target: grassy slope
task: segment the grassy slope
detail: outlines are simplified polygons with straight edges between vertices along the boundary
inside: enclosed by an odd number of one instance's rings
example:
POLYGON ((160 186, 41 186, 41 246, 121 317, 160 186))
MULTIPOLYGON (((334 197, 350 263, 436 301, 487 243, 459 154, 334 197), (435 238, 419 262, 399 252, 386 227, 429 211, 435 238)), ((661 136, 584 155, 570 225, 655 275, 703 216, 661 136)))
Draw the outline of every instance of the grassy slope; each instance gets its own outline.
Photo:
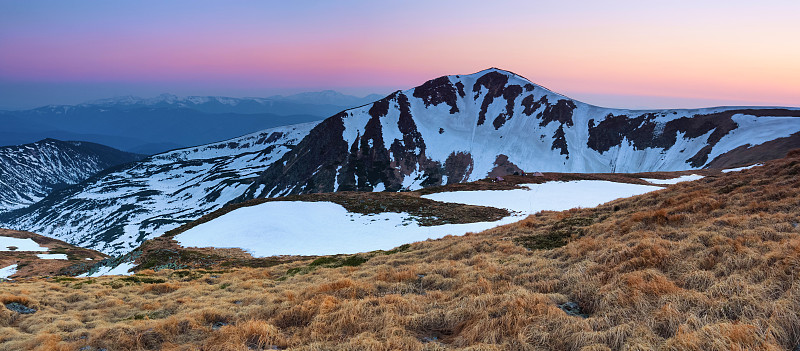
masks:
POLYGON ((238 268, 227 272, 189 271, 143 271, 134 278, 107 277, 78 281, 30 280, 0 285, 0 300, 20 302, 40 310, 33 315, 20 315, 0 309, 0 349, 75 349, 88 345, 116 350, 132 349, 239 350, 279 347, 300 350, 433 350, 456 349, 485 350, 649 350, 790 350, 800 343, 800 283, 797 278, 800 260, 800 151, 787 157, 760 168, 671 186, 667 189, 587 209, 543 213, 514 224, 471 235, 417 243, 397 252, 375 253, 363 260, 334 259, 297 261, 261 268, 238 268), (588 318, 568 315, 558 305, 574 301, 588 318))

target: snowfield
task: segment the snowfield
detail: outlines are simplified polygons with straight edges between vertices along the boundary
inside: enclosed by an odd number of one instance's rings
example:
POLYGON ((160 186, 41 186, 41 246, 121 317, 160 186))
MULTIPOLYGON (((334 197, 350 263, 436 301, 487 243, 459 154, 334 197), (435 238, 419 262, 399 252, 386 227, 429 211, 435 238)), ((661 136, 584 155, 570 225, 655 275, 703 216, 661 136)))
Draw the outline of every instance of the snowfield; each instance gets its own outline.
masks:
POLYGON ((357 253, 382 249, 387 250, 406 243, 439 238, 449 235, 462 235, 468 232, 476 232, 516 221, 520 218, 511 216, 495 222, 483 222, 434 226, 420 226, 407 213, 384 213, 373 215, 351 213, 339 204, 327 202, 274 201, 234 210, 212 221, 201 224, 178 235, 174 239, 182 246, 193 247, 241 248, 256 257, 280 255, 324 255, 357 253))
POLYGON ((0 236, 0 252, 5 251, 48 251, 48 248, 39 246, 36 242, 29 238, 24 239, 8 237, 0 236), (10 250, 9 247, 18 247, 14 250, 10 250))
POLYGON ((666 185, 676 184, 680 182, 692 181, 697 180, 704 178, 703 176, 695 174, 690 175, 686 175, 675 178, 667 179, 654 179, 640 178, 643 180, 653 184, 666 185))
POLYGON ((0 268, 0 279, 7 279, 12 275, 16 273, 17 269, 17 264, 15 264, 2 268, 0 268))
POLYGON ((577 207, 593 207, 615 199, 638 195, 657 190, 663 189, 662 187, 605 181, 591 180, 579 180, 581 181, 558 182, 548 182, 541 184, 520 184, 527 189, 444 192, 421 196, 435 201, 504 208, 519 213, 527 215, 546 210, 559 211, 566 210, 577 207))
POLYGON ((275 201, 238 209, 177 235, 174 239, 183 247, 241 248, 256 257, 279 255, 320 255, 345 254, 390 249, 406 243, 439 238, 449 235, 463 235, 469 232, 477 232, 518 221, 530 214, 544 210, 564 210, 576 207, 592 207, 618 198, 637 195, 660 189, 663 187, 600 181, 573 181, 525 185, 527 189, 495 191, 468 191, 431 194, 424 197, 438 201, 497 207, 510 209, 514 214, 498 221, 432 226, 420 226, 408 213, 384 213, 373 215, 350 213, 340 205, 328 202, 303 202, 275 201))

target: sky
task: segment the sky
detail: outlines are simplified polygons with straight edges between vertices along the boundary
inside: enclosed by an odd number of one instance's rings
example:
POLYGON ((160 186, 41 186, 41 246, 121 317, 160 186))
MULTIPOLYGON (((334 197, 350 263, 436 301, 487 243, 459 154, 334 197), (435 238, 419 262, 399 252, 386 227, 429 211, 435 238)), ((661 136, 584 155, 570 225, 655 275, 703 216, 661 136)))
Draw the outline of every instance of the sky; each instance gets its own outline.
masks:
POLYGON ((450 74, 470 74, 493 66, 512 71, 550 89, 585 102, 608 107, 645 108, 670 108, 734 105, 800 106, 800 6, 800 1, 760 1, 719 0, 687 1, 570 0, 556 1, 332 1, 264 1, 148 0, 126 1, 0 0, 0 108, 17 109, 52 104, 68 104, 121 95, 154 96, 164 92, 180 95, 264 96, 330 89, 360 96, 411 88, 433 78, 450 74))

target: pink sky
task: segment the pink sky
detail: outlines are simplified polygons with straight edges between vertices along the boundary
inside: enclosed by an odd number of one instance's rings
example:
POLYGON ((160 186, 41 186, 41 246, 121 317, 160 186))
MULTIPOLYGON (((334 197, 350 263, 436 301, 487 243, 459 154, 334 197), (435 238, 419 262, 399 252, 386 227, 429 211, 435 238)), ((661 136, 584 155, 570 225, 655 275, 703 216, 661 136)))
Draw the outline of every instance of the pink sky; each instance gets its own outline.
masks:
POLYGON ((22 2, 0 0, 0 97, 0 106, 57 102, 66 98, 83 99, 106 97, 103 93, 153 95, 163 92, 206 95, 258 96, 307 90, 334 89, 359 94, 409 88, 441 75, 470 73, 494 66, 513 71, 553 90, 595 104, 619 107, 693 107, 709 104, 800 106, 800 23, 795 17, 800 11, 800 1, 702 1, 610 1, 562 1, 557 4, 527 1, 410 1, 406 2, 324 1, 153 1, 119 2, 30 0, 22 2))

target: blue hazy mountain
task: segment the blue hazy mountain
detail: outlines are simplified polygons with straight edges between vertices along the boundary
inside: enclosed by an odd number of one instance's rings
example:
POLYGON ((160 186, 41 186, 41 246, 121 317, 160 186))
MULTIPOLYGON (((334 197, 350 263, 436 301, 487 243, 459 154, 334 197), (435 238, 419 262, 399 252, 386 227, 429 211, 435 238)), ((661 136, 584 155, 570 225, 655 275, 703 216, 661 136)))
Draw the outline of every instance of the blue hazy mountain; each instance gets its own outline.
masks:
POLYGON ((89 141, 140 154, 152 154, 182 147, 199 145, 235 137, 255 131, 280 126, 320 120, 343 110, 368 103, 377 99, 377 94, 361 98, 332 91, 324 91, 284 96, 274 96, 266 98, 236 98, 205 96, 180 97, 164 94, 154 98, 140 98, 130 96, 99 100, 77 105, 54 105, 20 111, 0 111, 0 122, 4 126, 0 132, 0 146, 25 144, 47 138, 89 141))

